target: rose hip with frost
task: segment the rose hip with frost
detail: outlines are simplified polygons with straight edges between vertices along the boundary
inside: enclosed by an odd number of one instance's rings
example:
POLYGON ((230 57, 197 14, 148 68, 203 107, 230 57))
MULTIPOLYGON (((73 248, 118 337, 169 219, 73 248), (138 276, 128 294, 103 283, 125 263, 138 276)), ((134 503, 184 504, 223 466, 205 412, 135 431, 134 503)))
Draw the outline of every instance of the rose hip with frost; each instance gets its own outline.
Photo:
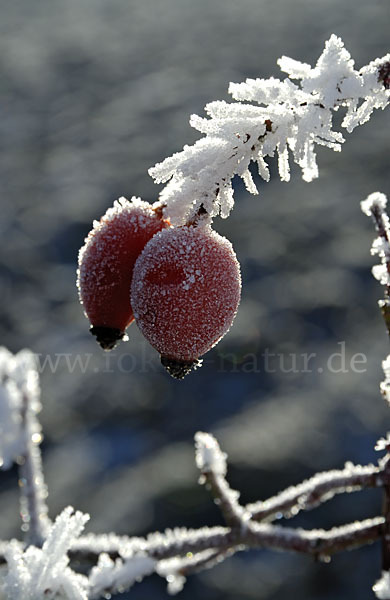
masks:
POLYGON ((80 299, 84 307, 85 313, 91 324, 91 333, 95 336, 104 350, 111 350, 124 335, 126 327, 135 319, 130 302, 130 286, 135 262, 145 245, 158 231, 168 226, 167 222, 161 219, 161 214, 149 204, 133 197, 130 201, 120 197, 98 222, 95 220, 93 228, 88 235, 79 253, 79 265, 77 282, 80 299))
POLYGON ((186 226, 167 229, 156 234, 147 244, 135 263, 131 291, 131 300, 137 324, 145 337, 160 354, 162 362, 172 376, 182 378, 195 366, 199 366, 199 358, 214 346, 230 328, 240 300, 241 281, 239 264, 231 244, 228 240, 217 233, 207 224, 199 222, 197 226, 186 226))

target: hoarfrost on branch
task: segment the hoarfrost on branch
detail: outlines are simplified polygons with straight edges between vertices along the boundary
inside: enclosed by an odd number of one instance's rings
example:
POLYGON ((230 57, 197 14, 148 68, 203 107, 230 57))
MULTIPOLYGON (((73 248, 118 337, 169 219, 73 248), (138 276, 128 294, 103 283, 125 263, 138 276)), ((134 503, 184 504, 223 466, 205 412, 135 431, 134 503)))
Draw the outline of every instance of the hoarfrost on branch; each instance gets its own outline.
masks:
POLYGON ((290 158, 302 169, 303 180, 310 182, 319 175, 315 151, 316 145, 323 145, 339 152, 345 137, 339 132, 333 130, 333 113, 341 107, 347 110, 341 126, 349 132, 369 119, 374 109, 387 107, 390 97, 390 91, 380 69, 390 61, 390 54, 372 62, 358 71, 354 67, 354 62, 340 38, 332 34, 315 67, 286 57, 279 58, 278 65, 290 76, 285 79, 248 79, 242 83, 230 83, 229 91, 236 102, 214 101, 205 106, 207 118, 192 115, 189 123, 205 137, 149 169, 149 173, 157 183, 167 183, 159 195, 165 214, 175 226, 190 220, 201 208, 213 217, 219 214, 224 218, 228 217, 234 204, 232 182, 235 174, 242 178, 248 191, 253 194, 259 193, 248 168, 252 162, 257 163, 259 175, 267 182, 270 176, 265 157, 278 156, 279 173, 282 181, 290 181, 290 158), (298 85, 291 80, 298 80, 298 85))

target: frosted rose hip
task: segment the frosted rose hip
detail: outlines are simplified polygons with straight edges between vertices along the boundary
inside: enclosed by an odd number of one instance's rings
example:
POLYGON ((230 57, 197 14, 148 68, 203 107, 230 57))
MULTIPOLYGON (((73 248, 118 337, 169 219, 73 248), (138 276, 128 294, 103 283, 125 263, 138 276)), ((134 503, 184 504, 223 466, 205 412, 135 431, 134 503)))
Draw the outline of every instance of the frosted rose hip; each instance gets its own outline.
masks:
POLYGON ((91 331, 105 350, 109 350, 116 346, 117 341, 123 338, 125 329, 134 319, 129 294, 134 264, 145 245, 158 231, 167 226, 167 222, 162 220, 158 212, 153 210, 151 205, 136 198, 129 200, 120 197, 98 222, 96 220, 79 254, 79 266, 77 283, 79 290, 79 295, 86 314, 92 325, 91 331))
POLYGON ((131 291, 131 300, 137 324, 146 338, 161 355, 163 363, 172 376, 181 378, 197 363, 199 358, 214 346, 229 329, 235 316, 240 299, 241 282, 239 265, 230 242, 212 230, 209 225, 201 224, 197 226, 186 226, 168 229, 160 232, 150 240, 137 260, 134 270, 131 291))

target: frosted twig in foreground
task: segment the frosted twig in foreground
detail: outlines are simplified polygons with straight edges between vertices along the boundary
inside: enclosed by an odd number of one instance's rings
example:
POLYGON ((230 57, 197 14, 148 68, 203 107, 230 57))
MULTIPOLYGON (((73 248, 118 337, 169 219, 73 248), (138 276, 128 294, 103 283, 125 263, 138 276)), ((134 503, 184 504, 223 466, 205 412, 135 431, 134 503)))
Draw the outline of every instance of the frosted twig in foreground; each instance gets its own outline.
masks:
POLYGON ((23 521, 22 529, 26 532, 28 542, 36 546, 40 546, 44 539, 49 523, 47 515, 46 497, 47 493, 43 477, 41 456, 39 446, 42 439, 41 428, 36 415, 40 411, 38 374, 34 355, 29 350, 24 350, 15 355, 10 354, 5 348, 0 348, 0 431, 2 441, 0 447, 0 464, 5 468, 10 467, 13 461, 17 462, 19 469, 19 484, 21 491, 21 514, 23 521))
POLYGON ((354 62, 340 38, 332 34, 314 68, 307 64, 284 56, 278 60, 279 67, 290 76, 282 81, 278 79, 249 79, 240 84, 230 83, 229 91, 237 102, 229 103, 222 101, 211 102, 204 108, 209 118, 192 115, 189 123, 205 137, 149 169, 149 173, 157 183, 167 183, 159 195, 166 215, 174 225, 190 222, 200 210, 214 218, 218 213, 224 218, 229 215, 234 203, 232 181, 235 174, 242 178, 248 191, 253 194, 259 193, 249 170, 251 162, 257 163, 259 174, 266 182, 270 177, 268 166, 263 158, 277 154, 280 176, 283 181, 290 181, 289 161, 290 157, 301 167, 304 180, 311 181, 319 175, 314 146, 324 145, 339 152, 344 139, 341 133, 333 130, 333 113, 340 108, 347 108, 342 125, 348 132, 369 120, 374 109, 385 108, 390 101, 389 78, 390 54, 375 60, 358 71, 354 69, 354 62), (291 80, 299 80, 298 85, 291 80))
POLYGON ((252 516, 238 503, 239 493, 231 489, 225 478, 227 469, 226 460, 226 455, 222 452, 216 439, 208 433, 199 432, 195 435, 196 455, 196 463, 202 475, 199 482, 210 489, 216 503, 220 509, 224 517, 226 524, 233 529, 243 527, 245 522, 252 516))

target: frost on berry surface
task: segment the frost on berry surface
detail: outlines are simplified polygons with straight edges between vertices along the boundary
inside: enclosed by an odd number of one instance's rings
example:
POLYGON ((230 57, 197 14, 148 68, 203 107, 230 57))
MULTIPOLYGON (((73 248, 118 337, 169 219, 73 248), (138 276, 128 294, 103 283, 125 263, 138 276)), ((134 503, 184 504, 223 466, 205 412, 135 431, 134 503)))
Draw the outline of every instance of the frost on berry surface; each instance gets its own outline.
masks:
POLYGON ((84 306, 85 312, 92 324, 98 326, 116 328, 123 331, 134 319, 130 303, 129 292, 134 263, 145 245, 152 236, 167 224, 159 217, 150 204, 134 197, 129 201, 123 197, 114 202, 113 207, 109 208, 100 221, 94 221, 93 228, 85 240, 85 244, 81 249, 79 255, 78 285, 80 300, 84 306))
POLYGON ((40 410, 41 406, 39 400, 39 383, 36 360, 34 354, 28 350, 23 350, 14 355, 5 348, 1 346, 0 351, 0 468, 8 469, 18 457, 24 454, 26 447, 26 431, 23 421, 23 412, 27 412, 25 419, 28 423, 27 434, 31 439, 34 435, 36 440, 40 440, 40 426, 35 416, 40 410))
POLYGON ((146 245, 135 266, 131 292, 132 303, 137 324, 146 338, 161 355, 178 360, 189 361, 199 358, 221 339, 230 327, 236 312, 240 298, 241 279, 239 265, 230 242, 212 230, 210 226, 204 223, 197 226, 181 227, 161 231, 146 245))
POLYGON ((81 533, 89 516, 78 512, 74 513, 72 508, 68 507, 56 518, 41 549, 30 545, 26 550, 22 550, 19 543, 15 541, 10 543, 5 553, 8 570, 1 590, 7 600, 43 600, 43 598, 50 600, 58 599, 69 600, 88 600, 87 592, 88 578, 72 571, 68 565, 69 559, 67 554, 73 543, 81 533))
POLYGON ((257 164, 259 175, 268 182, 270 175, 265 157, 277 155, 280 176, 283 181, 289 181, 290 175, 289 163, 291 159, 301 167, 304 180, 311 181, 318 176, 315 147, 322 144, 338 152, 344 140, 343 134, 333 129, 333 112, 341 108, 347 109, 341 126, 349 132, 369 119, 374 109, 385 108, 389 102, 388 76, 382 75, 381 65, 389 63, 390 54, 358 70, 340 38, 332 34, 314 68, 309 65, 287 57, 279 58, 278 65, 290 76, 283 80, 275 79, 248 79, 242 83, 230 83, 229 91, 236 102, 214 101, 205 106, 207 118, 191 115, 190 124, 204 136, 193 145, 189 146, 150 169, 149 174, 159 183, 166 183, 159 197, 165 205, 165 212, 174 226, 189 220, 201 206, 212 216, 219 214, 223 217, 228 216, 234 204, 232 180, 236 174, 242 178, 248 191, 254 194, 258 193, 249 168, 252 162, 257 164))

